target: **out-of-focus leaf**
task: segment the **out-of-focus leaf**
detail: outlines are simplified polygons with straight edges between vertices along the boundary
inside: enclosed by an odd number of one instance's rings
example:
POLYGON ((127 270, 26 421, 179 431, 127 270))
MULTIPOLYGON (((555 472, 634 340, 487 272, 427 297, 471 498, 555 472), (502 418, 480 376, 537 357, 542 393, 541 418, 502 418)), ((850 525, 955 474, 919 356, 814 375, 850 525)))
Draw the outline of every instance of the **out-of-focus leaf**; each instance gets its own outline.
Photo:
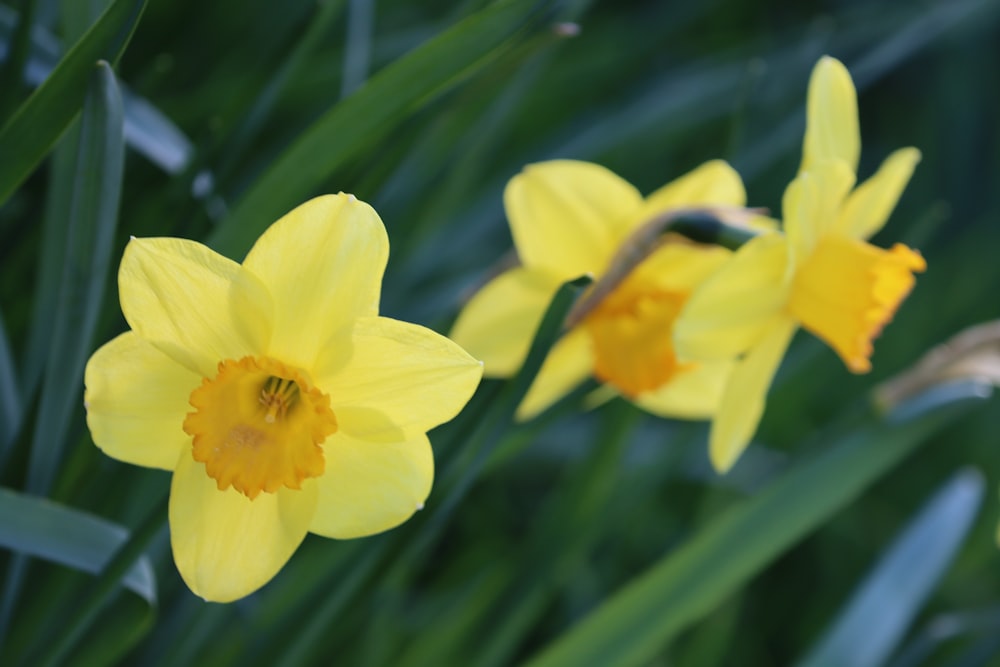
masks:
POLYGON ((58 466, 68 424, 74 407, 80 401, 80 382, 100 309, 118 215, 123 165, 123 128, 121 100, 114 75, 107 62, 100 62, 93 72, 81 123, 80 144, 67 233, 65 258, 49 354, 28 469, 27 490, 41 494, 47 490, 58 466))
MULTIPOLYGON (((191 158, 193 150, 191 141, 174 123, 148 100, 129 91, 126 86, 121 85, 124 113, 125 139, 130 147, 170 174, 178 173, 186 167, 191 158)), ((32 50, 26 67, 25 78, 28 84, 37 87, 43 83, 58 61, 60 52, 58 40, 47 32, 36 27, 33 37, 32 50)), ((16 13, 0 5, 0 60, 5 56, 5 40, 16 21, 16 13)))
POLYGON ((780 555, 849 502, 932 435, 982 399, 977 395, 936 410, 925 412, 910 422, 898 425, 869 422, 827 450, 822 455, 790 471, 753 498, 734 507, 699 531, 693 538, 632 581, 559 638, 529 663, 533 667, 558 667, 583 664, 636 665, 648 663, 676 634, 710 611, 780 555))
MULTIPOLYGON (((43 494, 49 490, 59 466, 74 407, 80 403, 82 374, 100 309, 118 214, 124 156, 121 101, 113 72, 107 62, 101 61, 93 68, 80 127, 80 141, 75 168, 63 250, 63 264, 57 294, 45 374, 28 463, 26 488, 30 493, 43 494)), ((13 558, 7 574, 0 611, 0 630, 5 631, 15 601, 19 594, 25 565, 24 558, 13 558)))
POLYGON ((267 225, 315 192, 336 169, 359 156, 411 113, 484 65, 513 40, 517 34, 539 23, 556 4, 556 0, 500 0, 457 24, 371 77, 364 86, 335 106, 308 129, 266 171, 209 239, 209 245, 229 256, 242 256, 267 225))
POLYGON ((0 314, 0 463, 5 459, 5 455, 19 429, 23 416, 23 398, 19 384, 6 330, 2 316, 0 314))
MULTIPOLYGON (((128 530, 119 525, 80 511, 40 498, 0 488, 0 545, 15 552, 60 564, 91 574, 97 574, 109 561, 116 551, 128 539, 128 530)), ((135 563, 122 580, 124 585, 151 605, 156 602, 156 584, 152 566, 148 558, 143 557, 135 563)))
POLYGON ((46 80, 19 108, 0 130, 0 204, 2 204, 43 158, 79 111, 84 101, 94 64, 100 60, 116 62, 128 43, 145 6, 145 0, 115 0, 88 31, 64 57, 46 80))
POLYGON ((800 667, 833 667, 843 665, 855 667, 874 667, 882 664, 893 650, 961 545, 981 503, 984 487, 982 476, 976 471, 965 471, 952 478, 927 504, 907 527, 856 591, 843 611, 821 640, 800 663, 800 667))

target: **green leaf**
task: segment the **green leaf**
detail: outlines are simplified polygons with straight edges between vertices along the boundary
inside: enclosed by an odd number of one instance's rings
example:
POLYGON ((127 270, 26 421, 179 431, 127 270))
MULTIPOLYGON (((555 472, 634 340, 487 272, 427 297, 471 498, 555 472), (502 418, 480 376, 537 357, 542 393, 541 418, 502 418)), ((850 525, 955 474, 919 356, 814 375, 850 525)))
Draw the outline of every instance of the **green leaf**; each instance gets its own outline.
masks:
POLYGON ((80 401, 80 382, 99 313, 110 262, 110 256, 118 215, 124 154, 122 106, 114 74, 107 62, 100 62, 94 70, 81 124, 80 143, 67 232, 65 260, 44 383, 29 462, 27 487, 30 492, 45 493, 54 476, 71 414, 80 401))
POLYGON ((7 334, 2 315, 0 315, 0 465, 5 460, 7 452, 18 432, 23 418, 23 398, 19 384, 7 334))
POLYGON ((464 20, 380 71, 352 95, 336 105, 309 128, 265 172, 211 237, 208 244, 229 257, 242 256, 266 227, 317 191, 336 169, 356 159, 412 113, 482 67, 516 39, 519 33, 539 24, 556 0, 500 0, 464 20))
POLYGON ((528 664, 532 667, 558 667, 583 664, 632 665, 646 664, 678 633, 716 607, 789 548, 836 513, 933 434, 983 398, 976 394, 937 410, 925 412, 912 421, 897 425, 877 423, 872 418, 816 458, 794 468, 754 497, 735 506, 700 530, 693 538, 633 580, 559 638, 528 664))
MULTIPOLYGON (((126 542, 129 532, 124 527, 81 511, 61 505, 43 498, 18 493, 9 489, 0 488, 0 546, 25 555, 39 558, 91 574, 98 574, 109 561, 119 547, 126 542)), ((152 605, 156 600, 156 583, 150 560, 144 556, 132 566, 122 580, 123 585, 152 605)))
POLYGON ((89 79, 95 63, 100 60, 115 63, 128 43, 145 6, 145 0, 115 0, 87 32, 63 58, 48 78, 24 103, 0 130, 0 155, 5 156, 0 162, 0 204, 4 203, 10 195, 28 176, 47 153, 79 111, 87 94, 89 79))
POLYGON ((833 667, 841 665, 856 667, 875 667, 882 664, 893 651, 961 545, 976 515, 984 494, 984 480, 977 471, 964 471, 956 475, 932 498, 891 547, 857 590, 839 617, 809 654, 799 663, 800 667, 833 667))

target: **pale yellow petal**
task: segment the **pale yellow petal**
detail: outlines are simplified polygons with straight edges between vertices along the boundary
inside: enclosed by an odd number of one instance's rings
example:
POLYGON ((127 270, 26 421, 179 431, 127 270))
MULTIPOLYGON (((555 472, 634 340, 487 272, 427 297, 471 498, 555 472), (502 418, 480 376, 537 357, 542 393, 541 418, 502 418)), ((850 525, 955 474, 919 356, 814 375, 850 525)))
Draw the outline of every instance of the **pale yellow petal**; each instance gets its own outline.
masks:
POLYGON ((321 348, 337 330, 346 327, 357 317, 377 315, 382 277, 388 255, 388 241, 382 221, 371 207, 350 195, 342 194, 317 197, 301 205, 273 224, 258 240, 245 259, 244 266, 259 277, 269 288, 274 296, 275 326, 269 350, 270 354, 300 368, 311 368, 321 348))
POLYGON ((588 273, 596 275, 603 270, 642 203, 642 196, 633 186, 600 165, 584 162, 559 160, 529 165, 509 182, 504 192, 504 203, 518 255, 525 267, 546 269, 562 282, 588 273))
POLYGON ((814 67, 808 88, 806 130, 803 145, 803 160, 800 170, 812 170, 817 163, 829 160, 842 160, 852 172, 856 172, 861 148, 856 92, 849 73, 842 63, 825 55, 814 67))
POLYGON ((507 377, 513 375, 522 365, 535 332, 550 301, 560 286, 559 278, 541 270, 518 267, 497 276, 474 295, 461 311, 449 336, 460 346, 484 363, 484 372, 487 377, 507 377))
POLYGON ((746 193, 740 176, 729 164, 721 160, 713 160, 703 164, 655 191, 647 197, 643 209, 647 216, 670 209, 705 205, 742 206, 746 205, 746 193))
POLYGON ((265 350, 270 337, 272 309, 269 291, 258 279, 234 262, 195 242, 176 238, 132 239, 127 246, 119 269, 118 280, 122 310, 133 331, 187 368, 206 377, 214 377, 219 360, 259 354, 265 350))
POLYGON ((710 460, 717 471, 723 473, 729 470, 750 442, 756 430, 764 410, 768 390, 797 326, 794 321, 787 317, 776 321, 765 333, 758 344, 749 350, 745 357, 735 364, 723 393, 717 414, 711 426, 709 445, 710 460))
POLYGON ((185 418, 192 409, 188 401, 190 393, 200 385, 201 377, 180 365, 132 332, 126 332, 106 343, 92 355, 86 366, 84 402, 87 410, 87 423, 95 444, 111 457, 132 464, 169 470, 173 470, 182 451, 191 448, 191 437, 181 429, 185 418))
POLYGON ((577 329, 568 333, 554 345, 525 397, 518 408, 516 416, 518 420, 527 420, 537 415, 568 393, 593 373, 594 364, 590 338, 585 329, 577 329))
POLYGON ((638 396, 633 402, 648 412, 664 417, 688 419, 707 419, 716 413, 734 362, 725 360, 700 363, 695 368, 680 372, 659 389, 638 396))
POLYGON ((796 262, 806 257, 812 252, 820 238, 834 228, 838 212, 855 182, 855 175, 841 160, 830 160, 813 165, 812 170, 801 172, 787 187, 783 198, 784 230, 790 242, 796 262))
POLYGON ((276 493, 261 493, 253 501, 231 488, 219 492, 215 480, 207 476, 203 464, 195 462, 191 456, 181 456, 172 480, 169 507, 171 543, 176 566, 191 591, 208 601, 227 602, 249 595, 264 585, 280 571, 306 535, 315 510, 318 493, 315 480, 304 481, 302 490, 282 489, 276 493))
POLYGON ((876 233, 884 226, 912 175, 914 169, 921 157, 920 152, 914 148, 905 148, 896 151, 887 158, 876 173, 851 193, 841 210, 836 226, 836 230, 853 238, 868 239, 876 233))
POLYGON ((783 310, 790 290, 787 278, 788 242, 782 235, 770 234, 752 240, 737 251, 730 260, 691 294, 674 325, 674 339, 677 356, 682 360, 709 361, 735 357, 755 345, 764 331, 783 310))
POLYGON ((385 441, 404 439, 422 433, 452 418, 462 409, 474 392, 482 376, 482 364, 449 339, 424 327, 383 317, 358 319, 351 332, 349 356, 342 360, 330 359, 316 369, 315 386, 330 396, 331 406, 342 432, 355 437, 385 441))
POLYGON ((345 539, 375 534, 397 526, 421 509, 430 491, 434 474, 433 456, 428 438, 422 434, 405 441, 379 442, 360 440, 339 433, 327 438, 323 446, 327 469, 317 481, 319 496, 316 512, 310 526, 310 532, 332 538, 345 539))

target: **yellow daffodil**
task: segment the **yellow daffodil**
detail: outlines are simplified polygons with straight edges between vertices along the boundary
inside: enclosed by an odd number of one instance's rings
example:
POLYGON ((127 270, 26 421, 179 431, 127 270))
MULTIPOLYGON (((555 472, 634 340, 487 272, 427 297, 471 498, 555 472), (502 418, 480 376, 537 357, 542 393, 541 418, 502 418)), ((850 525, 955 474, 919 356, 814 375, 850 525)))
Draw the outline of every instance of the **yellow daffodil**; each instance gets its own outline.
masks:
POLYGON ((766 234, 744 245, 722 269, 700 287, 688 301, 675 326, 675 342, 681 359, 712 361, 738 357, 710 432, 710 457, 717 470, 727 471, 745 448, 759 423, 770 382, 796 329, 801 325, 833 348, 852 372, 868 372, 873 341, 914 285, 914 273, 926 269, 920 254, 899 243, 886 251, 865 241, 883 227, 921 156, 914 147, 895 151, 871 178, 854 189, 860 149, 856 93, 848 71, 839 61, 825 56, 814 68, 808 91, 806 128, 801 169, 783 196, 784 233, 766 234))
MULTIPOLYGON (((450 335, 484 362, 486 376, 503 377, 513 375, 521 366, 548 303, 561 283, 589 273, 599 281, 620 248, 637 228, 665 210, 710 205, 740 207, 746 202, 742 180, 726 162, 711 161, 644 198, 636 188, 600 165, 575 161, 552 161, 528 166, 510 181, 503 197, 520 265, 494 278, 465 305, 450 335)), ((664 243, 624 279, 555 345, 519 409, 519 418, 532 417, 592 375, 648 411, 665 416, 703 418, 713 414, 731 364, 728 360, 680 364, 675 356, 670 331, 675 318, 693 289, 731 257, 728 249, 677 241, 664 243)))
POLYGON ((482 365, 449 340, 423 327, 377 316, 381 281, 388 254, 387 234, 375 210, 348 194, 311 199, 269 227, 240 265, 195 242, 172 238, 132 239, 125 251, 118 278, 122 310, 131 328, 96 351, 85 369, 87 421, 95 443, 111 457, 130 463, 173 471, 169 505, 171 543, 177 568, 192 591, 210 601, 230 601, 250 594, 268 581, 282 568, 308 532, 332 538, 352 538, 380 532, 398 525, 423 506, 433 479, 433 459, 426 431, 456 415, 479 383, 482 365))

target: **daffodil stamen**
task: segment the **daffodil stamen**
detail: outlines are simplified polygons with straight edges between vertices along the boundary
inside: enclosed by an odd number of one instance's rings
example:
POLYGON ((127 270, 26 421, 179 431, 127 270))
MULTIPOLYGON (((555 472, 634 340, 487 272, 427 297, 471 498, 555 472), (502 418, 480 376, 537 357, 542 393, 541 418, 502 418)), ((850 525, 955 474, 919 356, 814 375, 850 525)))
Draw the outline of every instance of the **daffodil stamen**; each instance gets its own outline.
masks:
POLYGON ((284 418, 289 408, 293 406, 297 399, 299 391, 297 382, 280 377, 272 376, 266 380, 261 392, 259 402, 266 408, 265 421, 272 424, 279 418, 284 418))
POLYGON ((252 500, 262 491, 273 493, 283 487, 299 489, 303 480, 321 475, 326 469, 321 445, 326 438, 337 430, 337 422, 329 406, 329 397, 310 385, 301 372, 268 357, 245 357, 237 361, 227 359, 219 363, 217 377, 203 381, 191 394, 190 403, 197 411, 188 414, 183 429, 193 437, 193 458, 205 465, 206 474, 213 478, 220 490, 232 487, 252 500))

